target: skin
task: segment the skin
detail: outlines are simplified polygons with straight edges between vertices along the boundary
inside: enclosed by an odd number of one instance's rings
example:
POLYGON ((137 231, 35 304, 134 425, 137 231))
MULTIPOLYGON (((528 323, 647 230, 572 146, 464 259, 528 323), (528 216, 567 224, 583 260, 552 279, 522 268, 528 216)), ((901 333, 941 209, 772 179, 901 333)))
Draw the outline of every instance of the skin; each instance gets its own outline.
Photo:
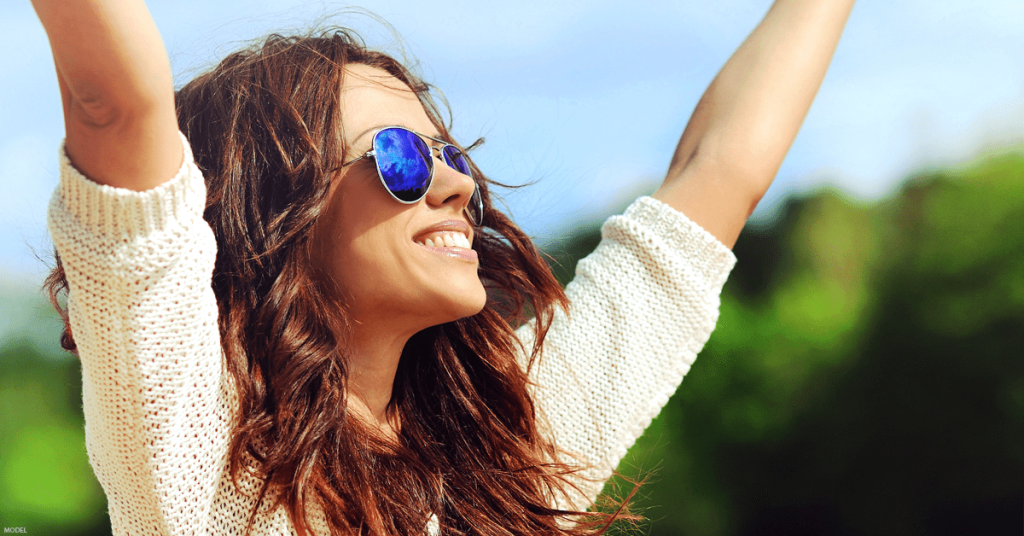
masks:
MULTIPOLYGON (((313 233, 313 262, 337 287, 353 321, 349 387, 355 409, 377 422, 386 432, 392 428, 385 414, 402 349, 410 337, 425 328, 472 315, 483 309, 487 295, 477 274, 478 260, 461 258, 419 245, 414 239, 438 225, 464 224, 472 244, 472 227, 463 213, 476 186, 472 178, 450 168, 435 156, 433 182, 424 198, 410 206, 394 201, 380 182, 372 158, 358 161, 334 178, 327 210, 319 219, 313 233)), ((346 68, 341 97, 345 139, 350 140, 349 155, 363 155, 371 148, 373 134, 385 126, 402 126, 428 136, 439 136, 414 92, 385 71, 363 65, 353 65, 346 68)))
POLYGON ((47 33, 54 59, 61 94, 66 130, 65 147, 69 157, 79 171, 97 183, 139 191, 147 190, 173 178, 183 159, 174 106, 173 82, 168 58, 161 37, 143 1, 111 0, 33 0, 33 5, 47 33))
POLYGON ((664 183, 653 196, 685 214, 730 248, 734 245, 746 221, 774 179, 818 91, 853 6, 855 0, 777 0, 763 19, 722 68, 697 104, 674 153, 664 183))

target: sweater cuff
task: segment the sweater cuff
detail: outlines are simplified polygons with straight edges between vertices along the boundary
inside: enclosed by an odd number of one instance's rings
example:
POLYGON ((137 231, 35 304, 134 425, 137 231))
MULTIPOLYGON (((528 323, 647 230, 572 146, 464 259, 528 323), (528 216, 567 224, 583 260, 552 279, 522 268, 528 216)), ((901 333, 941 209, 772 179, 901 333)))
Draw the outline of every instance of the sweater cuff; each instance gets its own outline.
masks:
POLYGON ((664 203, 651 197, 643 196, 634 201, 626 210, 622 217, 632 220, 664 240, 668 244, 676 245, 694 261, 694 266, 714 288, 722 288, 737 259, 732 251, 706 230, 691 220, 686 215, 664 203))
POLYGON ((72 165, 62 142, 59 152, 60 177, 56 195, 63 206, 80 224, 96 235, 129 239, 139 236, 161 232, 197 216, 201 218, 205 208, 206 190, 202 175, 194 161, 190 146, 184 135, 179 132, 182 144, 183 158, 182 164, 172 180, 145 191, 137 191, 98 184, 87 178, 72 165))

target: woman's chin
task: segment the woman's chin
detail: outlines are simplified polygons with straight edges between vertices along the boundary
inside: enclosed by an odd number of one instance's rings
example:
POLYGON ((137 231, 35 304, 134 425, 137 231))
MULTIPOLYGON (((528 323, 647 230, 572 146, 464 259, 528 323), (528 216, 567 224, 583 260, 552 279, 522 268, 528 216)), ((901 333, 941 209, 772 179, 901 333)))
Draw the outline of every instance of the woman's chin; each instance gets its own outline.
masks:
POLYGON ((438 325, 473 316, 481 312, 486 305, 487 296, 482 284, 478 280, 454 287, 450 286, 444 291, 435 294, 433 298, 429 298, 422 310, 427 314, 425 319, 431 325, 438 325))
POLYGON ((456 296, 449 296, 449 318, 444 322, 449 322, 476 315, 482 311, 485 307, 487 298, 486 293, 482 285, 478 283, 474 287, 465 289, 456 296))

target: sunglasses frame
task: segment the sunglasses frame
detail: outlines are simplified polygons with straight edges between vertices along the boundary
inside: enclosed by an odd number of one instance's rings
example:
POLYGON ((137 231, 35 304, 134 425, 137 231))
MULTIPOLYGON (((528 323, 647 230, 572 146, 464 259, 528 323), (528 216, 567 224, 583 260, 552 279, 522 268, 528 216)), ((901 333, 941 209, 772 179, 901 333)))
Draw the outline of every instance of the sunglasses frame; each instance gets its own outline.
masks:
POLYGON ((471 172, 465 174, 448 163, 444 150, 449 147, 454 148, 464 158, 469 158, 461 148, 442 139, 425 135, 405 127, 395 125, 380 128, 374 135, 371 144, 372 148, 361 156, 343 164, 342 168, 346 167, 367 158, 373 158, 375 170, 382 185, 391 197, 400 203, 409 205, 417 203, 425 197, 432 184, 435 170, 434 159, 439 159, 448 167, 471 178, 474 184, 474 192, 470 198, 469 203, 475 203, 480 222, 475 218, 468 204, 464 211, 472 224, 479 227, 482 223, 484 208, 478 182, 471 172), (422 195, 416 199, 408 201, 401 199, 395 195, 383 177, 375 149, 377 137, 381 132, 393 129, 405 131, 424 139, 430 140, 442 144, 437 146, 424 142, 432 156, 426 161, 429 168, 429 175, 422 195), (437 155, 433 154, 436 149, 437 155))

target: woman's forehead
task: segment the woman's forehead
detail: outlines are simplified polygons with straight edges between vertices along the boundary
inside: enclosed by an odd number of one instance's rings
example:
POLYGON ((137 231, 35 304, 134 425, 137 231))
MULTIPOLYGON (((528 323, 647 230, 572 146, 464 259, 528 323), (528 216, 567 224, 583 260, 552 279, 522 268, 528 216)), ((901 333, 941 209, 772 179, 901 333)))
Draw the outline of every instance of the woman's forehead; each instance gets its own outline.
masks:
POLYGON ((402 126, 427 135, 437 135, 436 130, 416 94, 404 83, 385 71, 365 65, 347 65, 341 91, 342 122, 346 140, 354 144, 367 133, 386 126, 402 126))

